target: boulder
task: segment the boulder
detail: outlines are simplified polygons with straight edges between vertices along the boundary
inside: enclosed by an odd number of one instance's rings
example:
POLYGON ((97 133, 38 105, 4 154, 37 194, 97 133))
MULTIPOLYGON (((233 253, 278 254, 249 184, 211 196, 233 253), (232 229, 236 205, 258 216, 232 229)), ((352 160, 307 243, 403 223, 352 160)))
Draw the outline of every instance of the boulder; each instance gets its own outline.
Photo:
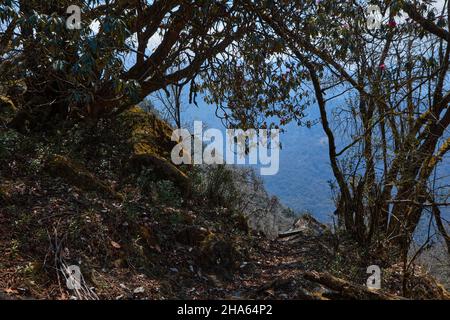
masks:
POLYGON ((198 264, 207 271, 211 271, 222 277, 226 280, 231 280, 233 277, 233 273, 239 266, 240 256, 230 239, 225 239, 214 234, 210 234, 202 243, 201 245, 198 264))
POLYGON ((279 237, 282 238, 293 236, 300 234, 307 236, 318 237, 322 236, 326 232, 330 229, 325 225, 319 222, 313 217, 309 214, 305 214, 298 218, 291 229, 285 232, 279 233, 279 237))
POLYGON ((173 129, 165 122, 152 113, 144 111, 137 106, 123 113, 119 118, 120 129, 128 139, 131 149, 130 163, 132 168, 150 167, 155 169, 155 173, 163 180, 170 180, 186 194, 190 194, 190 180, 187 175, 170 161, 170 156, 172 149, 177 143, 171 141, 171 137, 173 129))

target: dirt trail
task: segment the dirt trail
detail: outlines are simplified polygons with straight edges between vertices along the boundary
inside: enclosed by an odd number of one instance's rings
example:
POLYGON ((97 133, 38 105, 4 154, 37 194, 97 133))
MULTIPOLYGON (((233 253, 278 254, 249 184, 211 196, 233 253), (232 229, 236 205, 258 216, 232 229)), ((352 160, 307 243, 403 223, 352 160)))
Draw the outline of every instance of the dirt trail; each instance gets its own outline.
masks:
POLYGON ((216 282, 220 287, 211 289, 212 297, 238 299, 300 299, 304 298, 304 289, 315 291, 318 287, 303 279, 302 274, 307 271, 319 271, 326 270, 332 258, 331 252, 323 242, 323 238, 314 236, 300 235, 286 239, 268 240, 260 239, 249 260, 242 264, 239 271, 232 282, 227 284, 216 282))

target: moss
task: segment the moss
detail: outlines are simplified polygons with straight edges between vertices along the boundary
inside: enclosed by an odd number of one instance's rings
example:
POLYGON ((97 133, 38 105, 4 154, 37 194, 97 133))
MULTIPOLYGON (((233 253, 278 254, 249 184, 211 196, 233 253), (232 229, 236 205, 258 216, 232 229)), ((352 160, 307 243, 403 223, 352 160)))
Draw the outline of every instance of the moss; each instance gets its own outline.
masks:
POLYGON ((13 102, 8 97, 1 95, 0 96, 0 121, 6 123, 10 121, 15 115, 17 113, 17 109, 13 102))
POLYGON ((151 113, 146 112, 136 106, 120 115, 118 122, 119 129, 122 135, 126 137, 131 149, 131 164, 132 168, 136 168, 148 167, 153 168, 160 178, 164 180, 169 180, 173 182, 186 194, 190 194, 190 181, 187 175, 177 167, 170 162, 170 152, 176 143, 171 141, 172 129, 167 123, 151 113))
POLYGON ((149 144, 141 142, 137 142, 139 143, 135 143, 133 146, 134 155, 150 155, 157 154, 157 150, 149 144))
POLYGON ((239 264, 240 258, 239 252, 235 248, 231 239, 224 239, 212 233, 203 240, 199 257, 199 264, 207 270, 213 271, 227 280, 231 280, 233 272, 239 264))
POLYGON ((47 168, 50 174, 62 179, 68 183, 85 191, 93 191, 105 193, 115 198, 122 198, 119 194, 115 193, 109 186, 97 178, 80 165, 61 155, 53 155, 47 163, 47 168))
POLYGON ((129 137, 129 141, 132 145, 136 153, 157 154, 161 156, 167 156, 171 149, 174 144, 171 140, 171 137, 173 129, 164 121, 158 118, 154 115, 146 112, 136 106, 124 113, 119 117, 119 121, 122 131, 129 137))
POLYGON ((0 205, 6 205, 10 203, 11 201, 11 196, 8 191, 7 188, 1 185, 0 186, 0 205))

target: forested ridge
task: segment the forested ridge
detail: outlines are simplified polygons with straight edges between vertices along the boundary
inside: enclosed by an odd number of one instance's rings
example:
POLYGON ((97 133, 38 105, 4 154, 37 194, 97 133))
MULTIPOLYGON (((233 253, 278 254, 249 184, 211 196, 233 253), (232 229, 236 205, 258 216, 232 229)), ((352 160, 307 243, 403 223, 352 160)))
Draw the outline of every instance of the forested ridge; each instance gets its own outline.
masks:
POLYGON ((448 164, 450 112, 449 62, 449 1, 369 1, 327 0, 283 1, 97 0, 75 1, 3 0, 0 7, 0 298, 11 299, 329 299, 449 299, 447 290, 450 247, 450 228, 444 212, 449 206, 448 164), (183 127, 181 94, 186 93, 194 106, 200 98, 215 108, 215 114, 228 129, 285 129, 288 125, 302 131, 317 125, 324 131, 330 168, 334 178, 329 184, 335 206, 333 224, 324 225, 309 215, 295 213, 267 193, 259 175, 249 168, 226 165, 177 165, 173 162, 174 130, 183 127), (367 281, 370 265, 382 269, 381 288, 372 289, 367 281), (378 9, 383 18, 372 28, 368 6, 378 9), (423 262, 424 257, 438 248, 442 259, 423 262), (418 227, 426 221, 428 234, 417 239, 418 227), (438 265, 443 268, 438 282, 429 271, 438 265), (312 108, 321 116, 314 122, 306 117, 312 108), (71 285, 73 267, 80 278, 74 289, 71 285))

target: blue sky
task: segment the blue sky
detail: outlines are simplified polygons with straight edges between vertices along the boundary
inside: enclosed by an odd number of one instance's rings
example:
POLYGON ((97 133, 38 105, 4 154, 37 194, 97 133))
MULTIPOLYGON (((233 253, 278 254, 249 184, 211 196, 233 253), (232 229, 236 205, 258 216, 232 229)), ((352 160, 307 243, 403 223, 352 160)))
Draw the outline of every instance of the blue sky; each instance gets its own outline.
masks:
MULTIPOLYGON (((282 146, 280 153, 280 171, 275 175, 262 177, 269 193, 278 197, 286 205, 298 212, 309 211, 321 220, 330 221, 331 214, 334 210, 328 181, 333 178, 328 159, 327 146, 327 141, 320 125, 314 126, 310 129, 303 127, 299 127, 295 124, 291 124, 286 127, 286 132, 281 134, 280 139, 282 146)), ((215 118, 215 106, 205 104, 200 96, 197 101, 199 106, 189 105, 187 97, 184 98, 186 107, 182 115, 183 121, 188 128, 196 121, 203 121, 208 127, 221 129, 225 129, 219 118, 215 118)), ((314 120, 318 117, 318 113, 312 105, 309 117, 314 120)))

